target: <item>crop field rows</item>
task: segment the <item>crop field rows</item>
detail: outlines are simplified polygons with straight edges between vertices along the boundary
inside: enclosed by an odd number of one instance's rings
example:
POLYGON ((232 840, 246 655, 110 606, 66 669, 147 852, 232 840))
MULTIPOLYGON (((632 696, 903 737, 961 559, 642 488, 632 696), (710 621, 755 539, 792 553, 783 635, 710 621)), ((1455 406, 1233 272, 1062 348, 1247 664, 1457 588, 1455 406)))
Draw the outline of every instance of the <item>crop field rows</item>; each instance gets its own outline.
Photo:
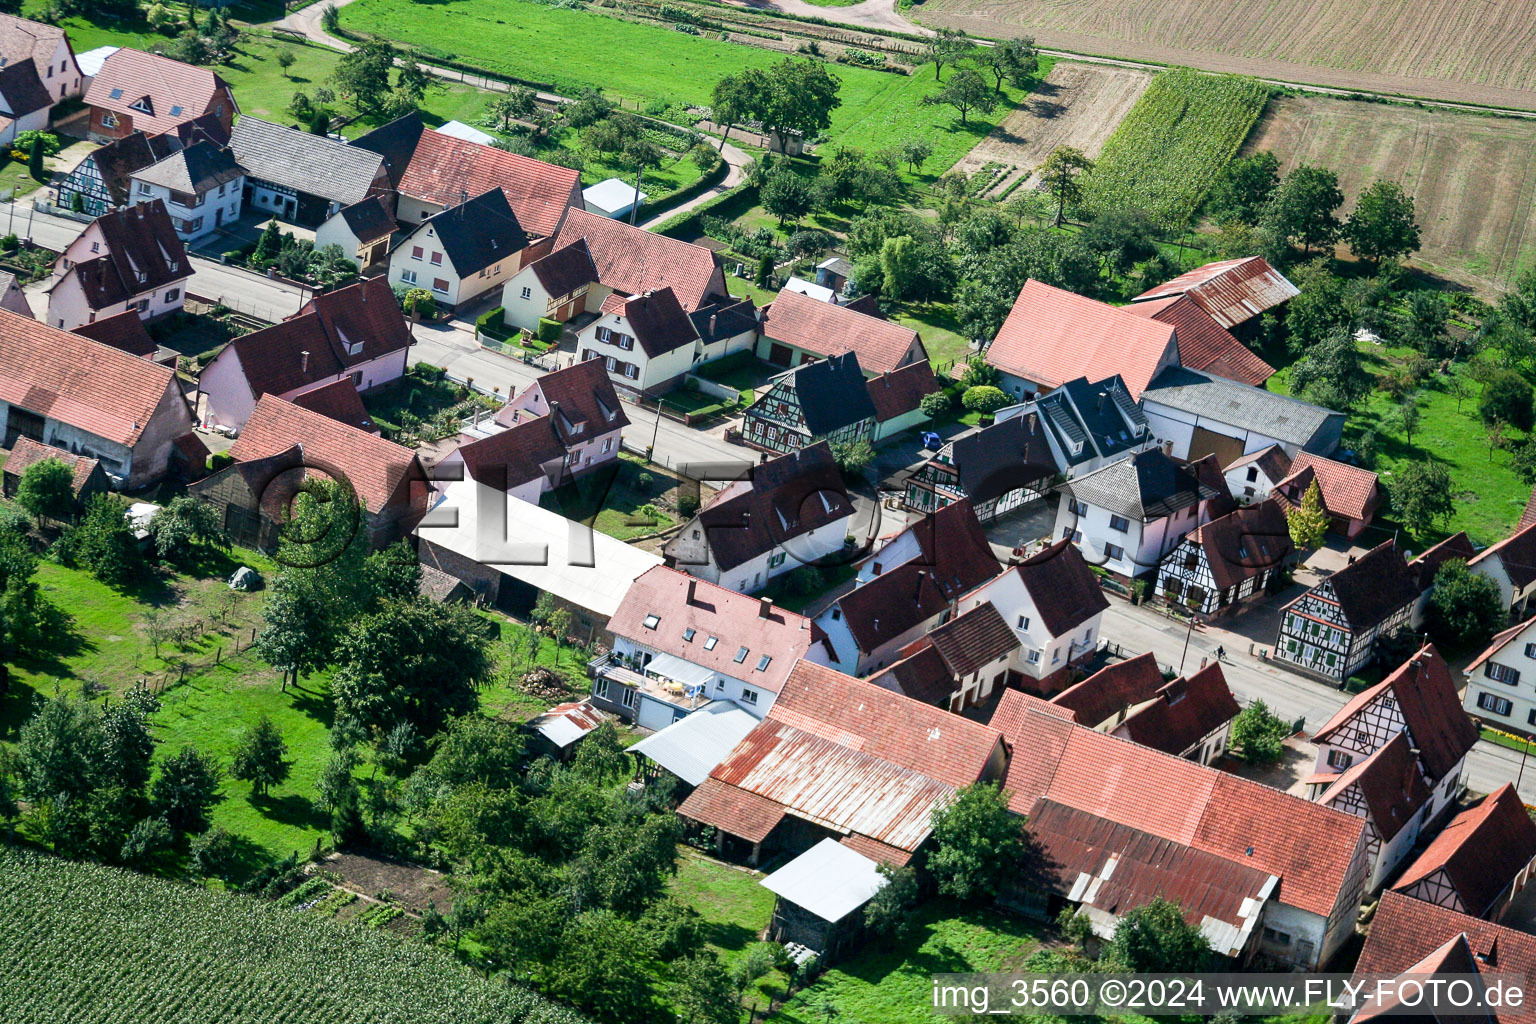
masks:
POLYGON ((1302 162, 1327 167, 1338 173, 1347 211, 1358 193, 1377 178, 1399 182, 1415 199, 1423 246, 1412 262, 1458 281, 1487 289, 1507 286, 1518 273, 1536 262, 1536 121, 1313 97, 1275 97, 1243 151, 1271 150, 1280 158, 1283 172, 1302 162))
POLYGON ((928 0, 908 13, 929 27, 957 27, 981 36, 1031 35, 1044 47, 1344 88, 1531 109, 1536 105, 1536 23, 1529 0, 1417 0, 1284 0, 928 0))

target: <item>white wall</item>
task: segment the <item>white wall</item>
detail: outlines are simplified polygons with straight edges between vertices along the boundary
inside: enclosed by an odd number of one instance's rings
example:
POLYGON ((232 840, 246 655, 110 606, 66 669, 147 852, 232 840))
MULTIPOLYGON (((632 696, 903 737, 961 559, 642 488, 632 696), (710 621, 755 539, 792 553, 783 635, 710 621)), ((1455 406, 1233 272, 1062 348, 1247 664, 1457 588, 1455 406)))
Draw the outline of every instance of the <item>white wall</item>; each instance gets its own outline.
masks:
POLYGON ((243 178, 237 178, 220 186, 201 198, 201 202, 195 206, 184 206, 174 199, 172 190, 161 185, 133 179, 131 202, 145 202, 158 198, 164 203, 179 237, 184 241, 192 241, 213 234, 217 228, 238 219, 241 211, 243 178), (190 225, 200 220, 200 224, 195 228, 190 225), (218 211, 223 213, 221 222, 218 211))
POLYGON ((717 569, 712 555, 708 566, 678 566, 684 571, 745 594, 754 593, 776 577, 843 548, 847 530, 846 520, 837 520, 795 538, 783 545, 776 544, 772 548, 727 571, 717 569), (703 570, 713 574, 707 577, 695 570, 703 570))
POLYGON ((1526 656, 1526 644, 1536 642, 1536 627, 1527 627, 1491 658, 1468 675, 1463 700, 1464 709, 1473 716, 1522 731, 1536 731, 1536 660, 1526 656), (1510 702, 1510 712, 1506 716, 1479 706, 1478 701, 1484 693, 1510 702), (1486 675, 1491 665, 1518 672, 1518 676, 1513 684, 1497 680, 1486 675))
POLYGON ((1250 430, 1225 423, 1208 416, 1199 416, 1165 406, 1148 397, 1143 397, 1143 409, 1151 432, 1157 441, 1173 441, 1171 455, 1180 460, 1188 458, 1195 426, 1200 426, 1211 432, 1242 440, 1244 445, 1242 454, 1248 454, 1278 443, 1292 458, 1301 450, 1301 446, 1250 430))
MULTIPOLYGON (((76 277, 68 276, 55 285, 49 293, 47 324, 66 330, 72 330, 76 327, 124 312, 129 307, 127 303, 118 303, 94 312, 94 317, 76 277)), ((186 279, 181 279, 166 286, 135 297, 135 301, 146 300, 148 305, 139 312, 142 319, 148 319, 181 309, 184 303, 186 279)))

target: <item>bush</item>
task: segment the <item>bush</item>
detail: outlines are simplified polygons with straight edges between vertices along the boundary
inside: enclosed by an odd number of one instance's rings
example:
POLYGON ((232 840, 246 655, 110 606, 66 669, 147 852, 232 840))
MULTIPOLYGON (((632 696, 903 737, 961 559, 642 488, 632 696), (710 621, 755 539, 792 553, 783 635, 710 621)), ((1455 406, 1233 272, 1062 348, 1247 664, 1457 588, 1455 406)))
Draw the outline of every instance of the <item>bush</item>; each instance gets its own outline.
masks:
POLYGON ((536 337, 542 342, 554 344, 559 342, 562 330, 562 324, 558 321, 547 318, 540 318, 536 337))
POLYGON ((1489 423, 1499 420, 1520 430, 1530 430, 1533 423, 1533 388, 1518 372, 1511 370, 1502 370, 1495 373, 1486 383, 1480 402, 1480 412, 1484 422, 1489 423))
POLYGON ((920 409, 922 413, 930 418, 937 418, 948 412, 953 402, 949 394, 942 390, 924 396, 920 402, 920 409))
POLYGON ((446 375, 446 368, 422 361, 415 364, 412 369, 412 374, 425 381, 433 382, 443 380, 446 375))
MULTIPOLYGON (((32 528, 32 521, 23 511, 7 506, 0 506, 0 533, 27 534, 32 528)), ((695 507, 697 504, 697 499, 695 499, 695 507)))
POLYGON ((1242 710, 1233 721, 1230 732, 1229 746, 1232 751, 1251 764, 1271 764, 1280 760, 1284 753, 1283 740, 1292 733, 1291 726, 1272 713, 1263 700, 1258 700, 1242 710))
POLYGON ((225 468, 233 463, 232 456, 227 452, 210 453, 206 461, 206 468, 209 473, 213 473, 225 468))
POLYGON ((986 414, 990 414, 1010 404, 1011 399, 999 388, 989 385, 980 385, 966 389, 962 397, 962 406, 968 410, 986 414))
POLYGON ((690 519, 698 512, 700 505, 700 499, 697 494, 685 493, 678 496, 676 504, 679 516, 684 519, 690 519))

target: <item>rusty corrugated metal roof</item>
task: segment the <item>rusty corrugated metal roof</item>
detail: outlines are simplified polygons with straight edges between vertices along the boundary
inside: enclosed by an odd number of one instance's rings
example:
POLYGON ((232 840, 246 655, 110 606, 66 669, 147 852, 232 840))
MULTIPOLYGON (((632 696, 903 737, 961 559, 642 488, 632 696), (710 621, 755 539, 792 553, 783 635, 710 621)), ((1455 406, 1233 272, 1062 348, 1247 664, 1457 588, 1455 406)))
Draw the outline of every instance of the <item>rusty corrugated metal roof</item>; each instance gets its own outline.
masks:
POLYGON ((1300 291, 1261 257, 1254 256, 1206 264, 1135 297, 1133 303, 1187 294, 1223 328, 1230 329, 1296 296, 1300 291))

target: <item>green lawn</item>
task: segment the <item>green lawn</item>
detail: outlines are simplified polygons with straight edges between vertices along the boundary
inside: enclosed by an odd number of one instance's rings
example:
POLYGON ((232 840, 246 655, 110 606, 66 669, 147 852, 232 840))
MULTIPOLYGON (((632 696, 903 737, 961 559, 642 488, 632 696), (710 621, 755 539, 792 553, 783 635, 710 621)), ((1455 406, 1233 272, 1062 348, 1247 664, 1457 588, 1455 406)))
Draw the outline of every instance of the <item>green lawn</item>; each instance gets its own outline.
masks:
POLYGON ((832 966, 817 982, 797 994, 769 1020, 781 1024, 824 1024, 827 1020, 911 1024, 945 1019, 931 1009, 932 976, 937 973, 1006 972, 1020 969, 1025 959, 1040 946, 1038 926, 1021 918, 989 910, 969 911, 944 901, 932 900, 920 909, 905 941, 888 950, 872 942, 857 954, 832 966))
POLYGON ((675 520, 657 505, 664 496, 675 503, 677 478, 659 466, 647 465, 637 456, 620 454, 617 471, 593 470, 580 480, 543 494, 540 506, 575 520, 588 522, 598 531, 625 541, 669 527, 675 520), (639 512, 647 504, 657 507, 657 516, 651 517, 639 512), (652 477, 648 486, 640 479, 645 473, 652 477))
POLYGON ((961 334, 951 306, 945 303, 925 303, 911 305, 893 315, 892 319, 919 332, 931 363, 935 365, 966 360, 971 354, 968 339, 961 334))
MULTIPOLYGON (((1507 536, 1520 517, 1531 491, 1510 469, 1510 451, 1494 449, 1491 456, 1486 431, 1477 411, 1480 386, 1469 381, 1469 392, 1458 411, 1456 398, 1447 391, 1447 378, 1437 374, 1416 393, 1421 422, 1410 443, 1390 422, 1397 405, 1388 394, 1374 390, 1359 408, 1349 411, 1350 432, 1375 430, 1379 453, 1376 468, 1384 485, 1390 490, 1394 469, 1407 463, 1428 460, 1442 462, 1450 472, 1455 493, 1455 509, 1446 532, 1465 530, 1474 542, 1486 545, 1507 536)), ((1411 356, 1411 349, 1361 343, 1360 348, 1372 373, 1379 373, 1411 356)), ((1288 394, 1288 370, 1281 370, 1266 385, 1271 390, 1288 394)), ((1420 537, 1418 547, 1439 537, 1420 537)), ((1465 365, 1457 362, 1454 372, 1465 374, 1465 365)))
POLYGON ((760 884, 763 873, 736 867, 710 859, 684 847, 679 847, 678 872, 671 885, 672 893, 689 904, 702 915, 709 929, 705 942, 728 967, 748 946, 757 941, 769 922, 775 896, 760 884))

